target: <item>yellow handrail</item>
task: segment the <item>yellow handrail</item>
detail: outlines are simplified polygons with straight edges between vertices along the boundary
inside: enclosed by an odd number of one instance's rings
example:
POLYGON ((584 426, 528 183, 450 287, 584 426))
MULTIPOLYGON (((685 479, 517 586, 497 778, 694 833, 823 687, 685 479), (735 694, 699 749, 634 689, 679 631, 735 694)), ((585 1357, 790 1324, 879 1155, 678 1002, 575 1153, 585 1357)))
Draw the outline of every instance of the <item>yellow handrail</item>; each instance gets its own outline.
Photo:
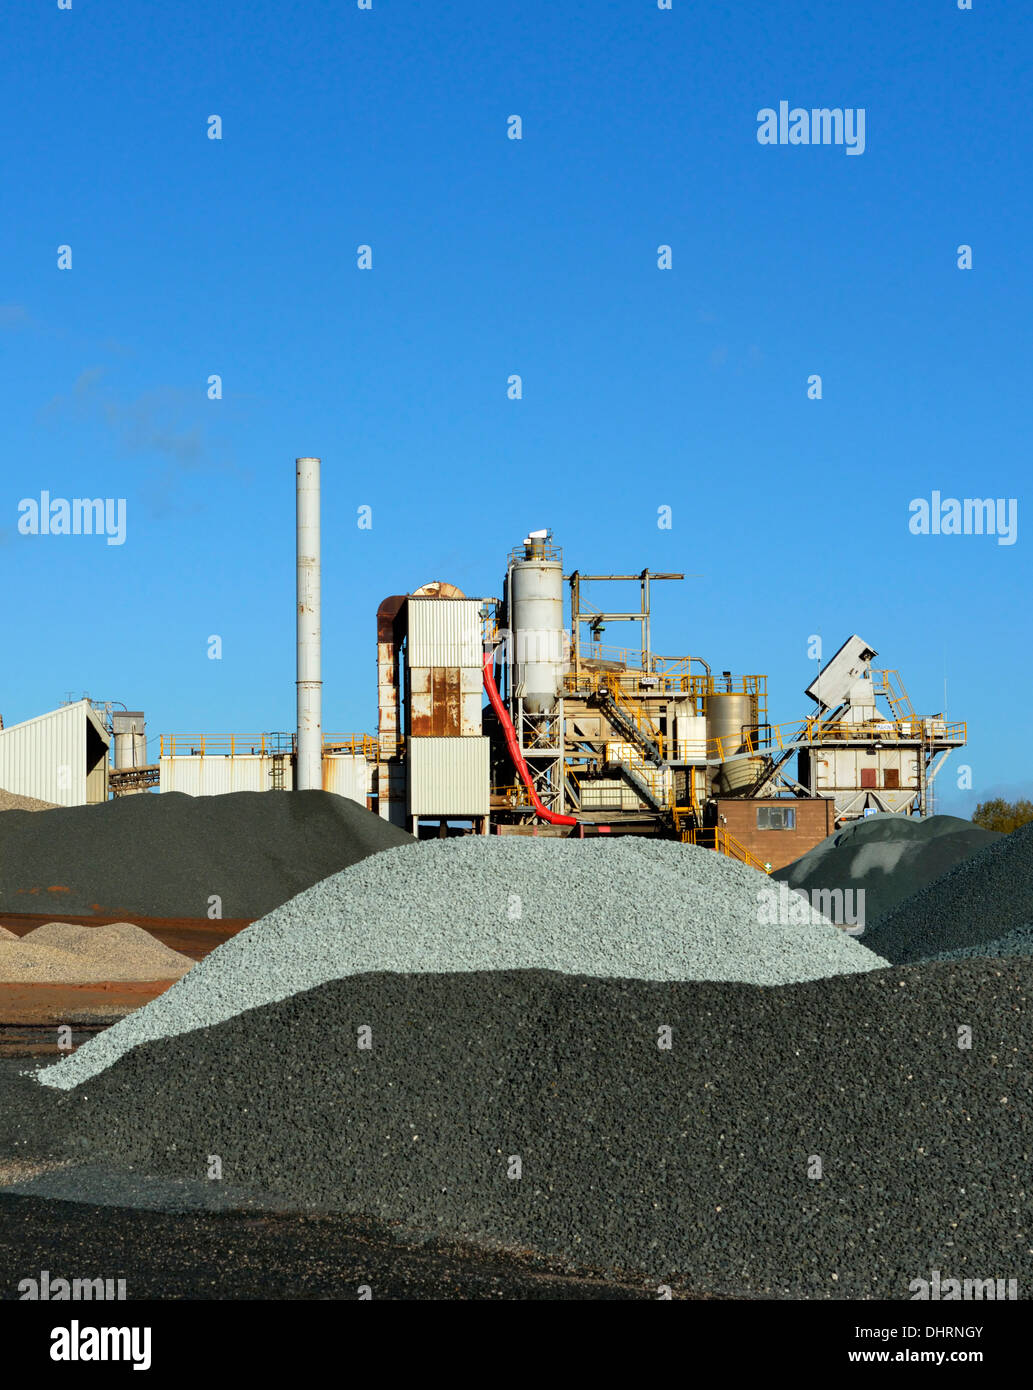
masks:
POLYGON ((620 680, 611 673, 604 673, 607 678, 606 682, 607 688, 618 707, 624 712, 627 717, 655 743, 659 745, 662 737, 660 731, 653 723, 639 703, 629 698, 621 686, 620 680))
MULTIPOLYGON (((209 736, 205 734, 163 734, 159 736, 159 756, 163 758, 179 756, 287 756, 293 753, 293 736, 289 734, 272 735, 264 734, 236 734, 209 736)), ((379 742, 376 736, 362 733, 325 733, 323 737, 323 751, 329 754, 338 753, 365 756, 368 760, 377 760, 379 756, 379 742)))
POLYGON ((711 827, 700 830, 691 829, 683 833, 682 838, 684 842, 715 850, 739 861, 763 873, 770 873, 769 869, 761 862, 739 841, 725 829, 721 827, 711 827))
POLYGON ((738 756, 761 757, 788 750, 802 743, 814 745, 852 743, 912 744, 921 742, 957 745, 967 742, 967 725, 965 721, 949 722, 916 718, 883 723, 846 723, 824 724, 814 718, 705 741, 701 749, 699 740, 685 741, 664 740, 661 749, 668 761, 681 763, 722 762, 738 756))

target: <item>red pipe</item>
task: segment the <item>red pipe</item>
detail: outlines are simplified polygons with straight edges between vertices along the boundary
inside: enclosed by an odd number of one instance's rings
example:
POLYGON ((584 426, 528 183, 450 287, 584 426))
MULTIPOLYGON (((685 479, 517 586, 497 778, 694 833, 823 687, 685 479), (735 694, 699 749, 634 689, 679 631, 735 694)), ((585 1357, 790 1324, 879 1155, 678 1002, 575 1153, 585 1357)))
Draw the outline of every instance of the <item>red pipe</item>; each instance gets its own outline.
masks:
POLYGON ((579 823, 576 818, 552 812, 545 807, 534 788, 528 767, 521 754, 512 722, 498 692, 493 673, 493 656, 486 652, 483 658, 483 682, 490 702, 500 722, 512 761, 523 782, 538 816, 549 824, 574 826, 579 823))

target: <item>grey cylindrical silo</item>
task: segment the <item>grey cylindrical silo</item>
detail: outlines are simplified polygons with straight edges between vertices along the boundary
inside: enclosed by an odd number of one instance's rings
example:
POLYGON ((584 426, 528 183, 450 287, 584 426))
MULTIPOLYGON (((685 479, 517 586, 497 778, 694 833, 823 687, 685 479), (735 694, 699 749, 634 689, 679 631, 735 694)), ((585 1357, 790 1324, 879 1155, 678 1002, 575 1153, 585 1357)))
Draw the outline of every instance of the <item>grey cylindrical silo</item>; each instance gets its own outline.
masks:
MULTIPOLYGON (((515 690, 523 689, 524 708, 531 713, 546 713, 553 709, 562 686, 565 664, 562 562, 542 557, 513 561, 510 572, 509 614, 512 633, 515 690)), ((533 555, 534 546, 527 549, 533 555)))
POLYGON ((114 738, 114 766, 116 770, 128 769, 145 766, 147 762, 145 720, 144 711, 119 711, 112 714, 112 726, 114 738))

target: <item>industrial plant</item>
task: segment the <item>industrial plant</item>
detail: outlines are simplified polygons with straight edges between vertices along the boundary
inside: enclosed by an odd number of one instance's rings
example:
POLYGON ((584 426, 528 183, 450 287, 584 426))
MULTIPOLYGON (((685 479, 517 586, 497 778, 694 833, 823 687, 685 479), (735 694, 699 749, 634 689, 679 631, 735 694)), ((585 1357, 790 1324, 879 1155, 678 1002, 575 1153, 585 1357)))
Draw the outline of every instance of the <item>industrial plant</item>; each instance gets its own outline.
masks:
POLYGON ((877 649, 851 634, 805 689, 812 708, 794 723, 770 724, 766 675, 717 669, 699 655, 659 655, 652 640, 652 586, 685 577, 667 572, 596 573, 568 567, 551 530, 533 530, 507 555, 499 597, 469 596, 441 579, 385 598, 376 613, 378 721, 375 733, 335 735, 323 731, 321 661, 320 459, 296 461, 297 529, 297 730, 254 735, 160 734, 157 761, 149 760, 144 712, 86 698, 0 731, 0 787, 58 805, 75 806, 158 789, 194 795, 321 788, 352 799, 418 838, 465 833, 544 836, 647 835, 707 846, 769 872, 795 860, 841 825, 874 813, 924 817, 931 814, 934 780, 950 752, 966 743, 966 724, 916 713, 897 672, 876 667, 877 649), (595 608, 585 594, 614 583, 637 585, 638 609, 595 608), (614 624, 631 624, 637 647, 604 647, 601 634, 614 624))

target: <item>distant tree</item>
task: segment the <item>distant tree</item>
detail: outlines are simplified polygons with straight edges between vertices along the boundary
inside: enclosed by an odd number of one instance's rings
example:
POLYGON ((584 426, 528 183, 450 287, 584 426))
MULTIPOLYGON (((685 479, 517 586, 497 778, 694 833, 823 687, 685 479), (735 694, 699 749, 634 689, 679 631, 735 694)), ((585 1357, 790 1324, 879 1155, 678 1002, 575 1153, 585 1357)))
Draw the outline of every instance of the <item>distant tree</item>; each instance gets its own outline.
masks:
POLYGON ((975 825, 987 830, 1008 833, 1033 821, 1033 802, 1025 798, 1013 803, 997 798, 978 804, 972 818, 975 825))

